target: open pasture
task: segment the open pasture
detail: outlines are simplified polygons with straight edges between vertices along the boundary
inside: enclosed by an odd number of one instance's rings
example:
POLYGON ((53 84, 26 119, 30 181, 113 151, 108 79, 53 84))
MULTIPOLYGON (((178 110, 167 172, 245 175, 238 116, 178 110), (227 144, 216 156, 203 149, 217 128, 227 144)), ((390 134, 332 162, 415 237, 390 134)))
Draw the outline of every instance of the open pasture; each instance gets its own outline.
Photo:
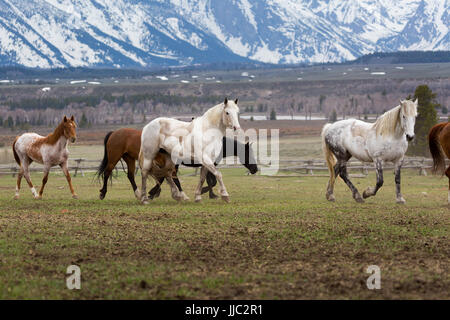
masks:
MULTIPOLYGON (((270 299, 333 298, 354 299, 409 298, 448 299, 450 283, 450 213, 447 207, 447 180, 431 176, 418 176, 416 172, 405 170, 401 176, 406 205, 395 205, 394 177, 390 170, 385 172, 385 184, 376 196, 361 204, 355 203, 346 185, 340 179, 335 186, 336 203, 325 201, 326 177, 287 177, 245 176, 245 169, 222 169, 231 200, 229 204, 204 197, 200 204, 192 201, 198 177, 187 176, 191 169, 181 168, 181 182, 191 202, 178 203, 171 199, 168 185, 164 184, 161 197, 144 206, 138 203, 123 172, 114 180, 104 201, 98 200, 100 185, 93 180, 92 174, 72 178, 79 200, 71 199, 67 184, 61 173, 51 173, 43 200, 34 200, 25 183, 18 201, 13 200, 16 179, 8 175, 0 176, 0 299, 57 299, 119 298, 156 299, 270 299), (81 267, 81 290, 67 290, 65 269, 73 263, 81 267), (368 290, 366 267, 377 264, 381 269, 381 290, 368 290)), ((366 179, 352 179, 360 190, 375 184, 375 176, 372 171, 366 179)), ((32 181, 39 187, 42 173, 32 173, 32 181)))

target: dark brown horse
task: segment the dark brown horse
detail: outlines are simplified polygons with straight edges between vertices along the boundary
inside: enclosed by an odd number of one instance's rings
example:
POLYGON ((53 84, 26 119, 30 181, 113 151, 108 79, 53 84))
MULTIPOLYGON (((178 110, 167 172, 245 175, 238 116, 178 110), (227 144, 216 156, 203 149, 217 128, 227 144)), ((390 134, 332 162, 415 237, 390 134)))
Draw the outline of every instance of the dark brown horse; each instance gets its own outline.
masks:
MULTIPOLYGON (((107 184, 112 172, 119 160, 123 159, 126 162, 128 170, 127 175, 136 196, 139 200, 140 193, 135 182, 135 162, 138 158, 141 140, 141 130, 127 128, 123 128, 109 133, 105 136, 104 143, 105 148, 104 157, 97 172, 97 176, 103 178, 103 186, 100 190, 100 199, 104 199, 107 192, 107 184)), ((242 164, 253 174, 258 171, 255 158, 249 143, 245 145, 234 140, 234 148, 230 147, 228 153, 226 146, 229 142, 224 138, 223 150, 221 154, 224 157, 232 155, 238 156, 242 164)), ((202 194, 208 192, 210 198, 217 198, 213 191, 213 187, 216 185, 217 181, 214 175, 208 172, 206 179, 208 186, 202 189, 202 194)), ((152 174, 158 183, 149 191, 149 198, 152 199, 159 196, 161 190, 160 186, 166 177, 162 174, 152 174)), ((164 150, 160 150, 155 160, 159 162, 160 167, 166 162, 170 162, 170 157, 164 150)), ((176 164, 172 178, 180 193, 184 194, 180 182, 176 175, 178 168, 176 164)), ((193 167, 200 167, 200 164, 182 164, 193 167)), ((220 158, 215 161, 220 163, 220 158)))
POLYGON ((450 122, 446 122, 444 123, 440 123, 432 127, 429 133, 429 147, 433 160, 433 173, 438 173, 445 174, 449 178, 448 204, 450 204, 450 166, 446 168, 445 157, 450 158, 450 122))

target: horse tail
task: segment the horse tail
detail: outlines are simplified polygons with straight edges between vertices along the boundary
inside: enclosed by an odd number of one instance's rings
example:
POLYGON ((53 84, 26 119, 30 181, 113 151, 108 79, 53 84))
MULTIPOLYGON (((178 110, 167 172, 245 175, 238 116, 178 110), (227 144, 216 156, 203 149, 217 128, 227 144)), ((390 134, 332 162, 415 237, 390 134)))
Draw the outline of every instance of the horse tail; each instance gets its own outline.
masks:
POLYGON ((96 175, 99 179, 104 177, 104 174, 108 164, 108 154, 107 143, 113 131, 109 132, 108 132, 104 139, 104 156, 100 165, 96 173, 96 175))
POLYGON ((445 168, 445 158, 439 140, 439 135, 442 130, 448 123, 442 123, 432 127, 429 133, 428 137, 429 145, 429 149, 433 159, 433 165, 432 169, 433 175, 441 171, 442 175, 445 168))
POLYGON ((20 167, 21 163, 21 162, 19 157, 15 149, 15 145, 17 140, 18 140, 19 137, 16 137, 12 145, 13 152, 15 160, 20 167))
POLYGON ((336 163, 336 159, 325 140, 326 131, 331 124, 327 124, 323 127, 321 135, 322 141, 322 147, 327 164, 330 174, 330 184, 333 185, 336 177, 335 176, 334 166, 336 163))

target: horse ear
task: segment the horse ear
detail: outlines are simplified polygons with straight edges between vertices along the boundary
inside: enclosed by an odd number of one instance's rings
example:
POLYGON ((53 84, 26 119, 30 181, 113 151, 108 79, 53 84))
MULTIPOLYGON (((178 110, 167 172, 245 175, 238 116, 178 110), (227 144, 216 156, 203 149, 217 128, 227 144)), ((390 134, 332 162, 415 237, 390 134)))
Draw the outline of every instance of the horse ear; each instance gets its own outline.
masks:
POLYGON ((75 119, 73 115, 71 117, 71 121, 75 121, 75 119))
POLYGON ((224 104, 227 105, 228 101, 227 96, 224 101, 224 104))
POLYGON ((238 98, 235 99, 235 104, 239 103, 238 102, 238 98))
POLYGON ((63 119, 64 122, 67 122, 68 118, 67 120, 66 114, 63 119))
POLYGON ((415 99, 414 103, 417 107, 418 103, 418 98, 416 98, 416 101, 415 99))

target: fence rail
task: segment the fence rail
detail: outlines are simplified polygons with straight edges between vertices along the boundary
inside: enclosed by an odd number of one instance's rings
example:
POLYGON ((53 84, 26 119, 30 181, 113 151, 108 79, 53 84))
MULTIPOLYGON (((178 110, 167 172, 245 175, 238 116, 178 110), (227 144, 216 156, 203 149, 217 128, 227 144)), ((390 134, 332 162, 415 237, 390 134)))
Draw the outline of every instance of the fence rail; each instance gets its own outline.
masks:
MULTIPOLYGON (((293 160, 279 160, 279 171, 284 172, 298 172, 304 175, 315 175, 319 171, 328 171, 328 167, 323 159, 297 159, 293 160)), ((85 172, 97 171, 100 160, 90 160, 82 158, 71 158, 69 161, 69 169, 75 177, 79 174, 84 177, 85 172)), ((432 159, 419 157, 409 157, 404 159, 403 168, 416 169, 419 175, 427 175, 427 170, 432 169, 432 159)), ((366 176, 368 172, 375 169, 373 163, 369 163, 353 160, 348 162, 348 171, 359 171, 362 176, 366 176)), ((0 175, 7 175, 12 174, 13 178, 16 175, 19 169, 18 165, 14 163, 15 164, 0 165, 0 175)), ((118 170, 123 168, 126 169, 126 163, 118 163, 115 168, 115 175, 118 176, 118 170)), ((230 165, 220 164, 219 168, 237 168, 242 167, 239 165, 230 165)), ((43 167, 37 166, 30 167, 30 172, 41 172, 43 167)), ((383 169, 394 169, 393 163, 386 162, 383 169)), ((57 171, 61 169, 58 167, 54 167, 50 170, 57 171)), ((446 159, 446 164, 449 165, 450 161, 446 159)), ((198 170, 193 174, 196 175, 198 170)))

